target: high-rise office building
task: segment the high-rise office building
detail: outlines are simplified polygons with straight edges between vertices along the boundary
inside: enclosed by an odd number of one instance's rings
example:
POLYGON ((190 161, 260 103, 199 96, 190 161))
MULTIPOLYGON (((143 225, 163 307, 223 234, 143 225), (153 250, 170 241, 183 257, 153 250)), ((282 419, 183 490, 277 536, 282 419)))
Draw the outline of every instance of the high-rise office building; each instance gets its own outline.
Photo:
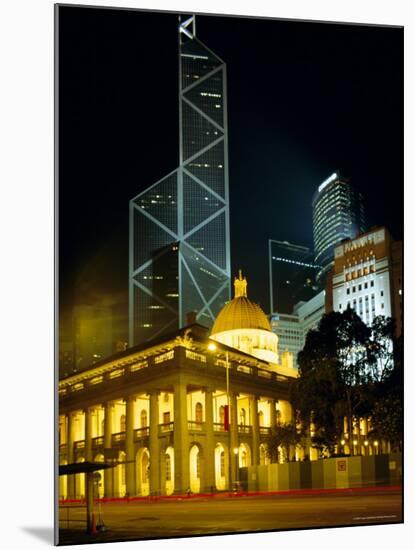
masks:
POLYGON ((284 241, 269 239, 268 247, 269 253, 270 308, 270 313, 288 314, 292 314, 295 305, 300 302, 310 300, 317 292, 316 276, 320 267, 313 262, 313 254, 309 248, 284 241))
POLYGON ((293 367, 298 368, 297 355, 304 347, 309 330, 316 328, 326 310, 325 305, 325 291, 323 290, 313 296, 310 300, 297 303, 294 308, 292 314, 274 313, 270 316, 272 331, 278 335, 279 339, 279 348, 281 352, 288 350, 293 356, 293 367))
POLYGON ((318 274, 318 279, 322 280, 333 265, 334 255, 334 248, 341 240, 355 237, 365 229, 365 219, 363 202, 361 194, 354 189, 349 180, 342 177, 337 173, 333 173, 330 177, 320 184, 313 198, 312 204, 313 210, 313 228, 315 259, 315 263, 322 266, 318 274))
POLYGON ((129 344, 139 343, 184 326, 188 312, 195 312, 197 321, 209 327, 230 296, 229 208, 227 149, 226 64, 196 37, 195 16, 179 24, 179 168, 130 200, 129 344))
POLYGON ((329 309, 342 312, 348 307, 352 308, 366 324, 370 325, 374 318, 379 315, 394 318, 396 325, 396 337, 402 333, 402 241, 394 241, 385 227, 370 230, 357 238, 342 243, 335 247, 335 259, 333 272, 327 290, 330 298, 329 309))

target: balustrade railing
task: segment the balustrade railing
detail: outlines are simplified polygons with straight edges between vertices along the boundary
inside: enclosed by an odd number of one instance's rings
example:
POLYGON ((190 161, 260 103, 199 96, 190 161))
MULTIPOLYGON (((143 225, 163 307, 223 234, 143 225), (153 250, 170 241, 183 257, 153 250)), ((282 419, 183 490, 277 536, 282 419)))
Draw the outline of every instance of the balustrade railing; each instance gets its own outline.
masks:
POLYGON ((239 423, 238 428, 238 433, 247 434, 251 434, 252 432, 252 426, 250 425, 240 425, 239 423))
POLYGON ((188 429, 191 431, 203 431, 205 428, 205 423, 203 422, 192 421, 188 421, 188 429))
POLYGON ((252 367, 251 367, 244 365, 240 364, 238 365, 237 366, 237 371, 242 372, 249 374, 252 374, 252 367))
POLYGON ((149 427, 142 427, 144 428, 135 429, 134 432, 134 439, 137 440, 149 436, 149 427))
POLYGON ((270 435, 271 433, 271 429, 270 427, 266 427, 260 426, 259 429, 259 433, 262 435, 270 435))
POLYGON ((167 423, 159 424, 159 432, 161 433, 165 433, 172 432, 174 428, 174 422, 171 422, 167 423))
POLYGON ((117 443, 121 442, 125 440, 125 432, 120 432, 118 433, 112 434, 112 443, 117 443))
POLYGON ((224 423, 213 423, 213 427, 214 431, 218 432, 222 432, 226 431, 224 423))

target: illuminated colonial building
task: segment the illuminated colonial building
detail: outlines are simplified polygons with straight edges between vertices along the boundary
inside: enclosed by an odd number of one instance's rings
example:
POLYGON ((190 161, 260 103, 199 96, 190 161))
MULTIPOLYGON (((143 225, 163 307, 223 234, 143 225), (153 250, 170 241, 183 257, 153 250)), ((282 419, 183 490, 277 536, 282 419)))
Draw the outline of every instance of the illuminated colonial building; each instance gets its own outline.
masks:
MULTIPOLYGON (((238 478, 239 467, 268 463, 267 444, 273 427, 278 421, 289 422, 292 418, 292 410, 288 401, 290 384, 296 376, 291 355, 286 352, 279 361, 277 334, 272 333, 269 322, 261 308, 247 298, 247 281, 240 275, 235 281, 235 296, 220 312, 208 338, 208 329, 194 322, 174 333, 116 354, 95 364, 89 369, 61 380, 59 384, 59 436, 61 464, 85 461, 115 461, 116 468, 105 470, 99 490, 101 495, 112 496, 209 492, 230 489, 238 478)), ((61 477, 60 497, 81 497, 85 492, 83 474, 61 477)))
MULTIPOLYGON (((197 321, 210 328, 219 310, 230 297, 230 266, 227 113, 226 64, 196 37, 195 15, 179 25, 179 167, 140 193, 130 201, 129 304, 129 345, 138 344, 185 326, 187 311, 197 311, 197 321)), ((163 132, 162 121, 158 121, 163 132)))

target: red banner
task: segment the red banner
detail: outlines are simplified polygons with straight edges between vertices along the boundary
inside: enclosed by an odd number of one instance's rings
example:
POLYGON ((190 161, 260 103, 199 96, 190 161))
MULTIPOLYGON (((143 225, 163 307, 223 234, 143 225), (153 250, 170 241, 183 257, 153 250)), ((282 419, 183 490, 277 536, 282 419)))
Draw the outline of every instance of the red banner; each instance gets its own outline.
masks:
POLYGON ((226 405, 224 407, 224 430, 227 431, 229 430, 229 407, 230 406, 226 405))

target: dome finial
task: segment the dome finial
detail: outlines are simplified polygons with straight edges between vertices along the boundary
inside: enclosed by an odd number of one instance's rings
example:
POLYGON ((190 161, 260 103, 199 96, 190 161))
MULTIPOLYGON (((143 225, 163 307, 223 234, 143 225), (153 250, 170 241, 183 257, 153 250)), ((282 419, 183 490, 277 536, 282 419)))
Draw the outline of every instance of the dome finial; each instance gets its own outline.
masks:
POLYGON ((239 269, 239 278, 235 277, 234 282, 235 294, 235 298, 240 297, 247 297, 247 282, 246 278, 242 276, 242 271, 243 270, 239 269))

